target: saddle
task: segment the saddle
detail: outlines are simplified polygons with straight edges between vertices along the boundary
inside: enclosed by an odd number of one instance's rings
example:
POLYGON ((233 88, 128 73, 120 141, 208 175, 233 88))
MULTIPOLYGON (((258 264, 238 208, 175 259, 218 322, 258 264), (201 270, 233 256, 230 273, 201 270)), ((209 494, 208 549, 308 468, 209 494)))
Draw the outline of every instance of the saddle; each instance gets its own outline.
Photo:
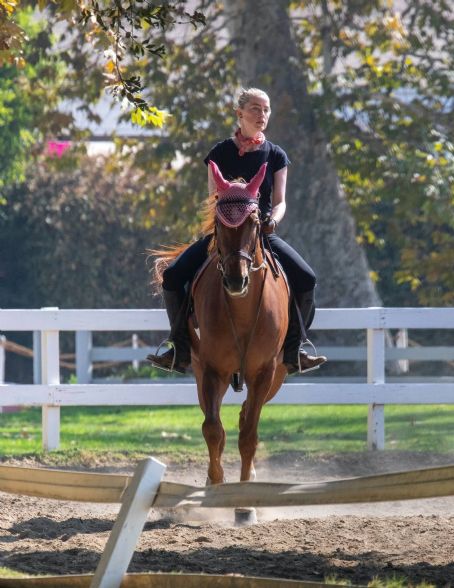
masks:
MULTIPOLYGON (((287 276, 277 256, 268 248, 264 248, 267 265, 270 267, 275 279, 280 275, 283 277, 290 297, 291 293, 287 276)), ((192 282, 189 287, 191 294, 191 301, 192 299, 198 282, 209 265, 217 259, 217 252, 213 251, 207 258, 200 268, 198 269, 192 282)))

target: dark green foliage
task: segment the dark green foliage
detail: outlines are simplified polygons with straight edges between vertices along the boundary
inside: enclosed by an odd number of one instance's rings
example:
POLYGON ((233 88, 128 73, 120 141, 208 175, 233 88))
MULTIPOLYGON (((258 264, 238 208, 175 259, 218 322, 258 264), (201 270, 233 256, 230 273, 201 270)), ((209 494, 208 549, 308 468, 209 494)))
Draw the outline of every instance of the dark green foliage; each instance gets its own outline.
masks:
POLYGON ((34 144, 43 134, 56 129, 62 122, 66 122, 66 116, 55 112, 60 99, 60 90, 65 74, 64 63, 55 56, 50 57, 47 53, 50 41, 48 32, 45 28, 45 23, 32 21, 31 11, 25 10, 19 14, 18 20, 27 33, 29 41, 25 49, 26 61, 4 65, 0 71, 0 215, 2 214, 1 207, 5 200, 5 192, 10 184, 23 180, 28 158, 33 151, 34 144))
MULTIPOLYGON (((304 71, 311 103, 324 130, 346 195, 358 226, 358 237, 367 251, 385 305, 431 304, 446 305, 454 303, 454 215, 453 88, 453 24, 449 3, 442 0, 407 3, 400 16, 388 1, 318 0, 309 4, 293 2, 294 30, 301 44, 298 64, 304 71)), ((170 111, 164 127, 142 142, 126 141, 132 149, 110 163, 120 178, 123 168, 136 177, 132 195, 121 199, 121 181, 114 186, 122 206, 134 207, 134 235, 150 234, 137 248, 191 239, 197 232, 201 203, 206 195, 206 170, 202 161, 212 145, 230 134, 234 127, 233 97, 239 82, 220 7, 204 1, 200 9, 207 14, 207 26, 190 35, 168 34, 162 30, 175 25, 182 3, 171 3, 144 16, 145 3, 137 2, 134 13, 124 14, 122 2, 113 6, 88 2, 86 8, 102 20, 91 30, 68 30, 61 40, 71 42, 57 60, 48 56, 51 39, 42 27, 30 35, 26 69, 4 68, 0 80, 0 107, 2 127, 0 146, 0 188, 23 178, 33 142, 49 130, 55 135, 72 125, 71 119, 54 115, 58 99, 81 97, 89 117, 91 105, 97 100, 110 70, 99 56, 106 47, 106 31, 117 30, 122 47, 120 76, 143 89, 143 100, 170 111), (93 45, 86 44, 85 33, 90 33, 93 45), (134 24, 137 36, 126 36, 134 24), (160 59, 141 58, 151 52, 160 59), (128 60, 128 53, 140 58, 128 60)), ((108 214, 93 211, 93 223, 82 225, 93 241, 78 250, 76 269, 84 288, 74 289, 55 284, 55 265, 38 261, 40 254, 60 260, 61 266, 74 267, 72 248, 60 249, 61 239, 55 225, 39 225, 36 214, 20 223, 37 182, 48 183, 47 190, 58 190, 65 182, 63 166, 55 176, 35 178, 32 166, 26 185, 12 189, 16 201, 0 211, 2 227, 15 232, 7 247, 4 233, 0 261, 3 283, 2 298, 9 305, 113 306, 143 300, 122 290, 103 269, 107 255, 97 240, 110 243, 109 229, 115 232, 114 248, 123 248, 119 234, 130 229, 129 225, 115 224, 108 214), (101 287, 95 296, 87 286, 101 287), (89 261, 80 261, 86 252, 89 261)), ((81 164, 87 173, 76 174, 71 165, 66 180, 76 194, 85 187, 93 191, 89 198, 110 185, 103 168, 97 168, 100 177, 87 185, 92 164, 81 164)), ((116 55, 110 57, 111 83, 115 86, 116 55)), ((139 121, 155 117, 160 125, 163 113, 148 111, 139 121)), ((82 215, 81 202, 72 203, 68 193, 66 205, 82 215)), ((138 262, 135 258, 121 268, 123 275, 138 262)), ((194 11, 195 25, 203 23, 200 12, 194 11)), ((125 278, 126 284, 137 283, 138 268, 133 279, 125 278)), ((65 12, 55 11, 55 18, 65 18, 65 12)), ((78 8, 69 1, 68 12, 78 8)), ((193 17, 182 14, 185 23, 193 17)), ((68 226, 66 217, 59 220, 68 226)))
POLYGON ((152 305, 146 261, 146 249, 152 244, 149 232, 141 227, 137 207, 134 203, 137 174, 131 169, 115 170, 107 160, 96 160, 82 155, 67 155, 58 161, 40 157, 30 172, 26 183, 18 185, 10 194, 0 222, 0 248, 2 255, 0 262, 0 307, 30 307, 53 306, 72 308, 146 307, 152 305))
POLYGON ((307 11, 298 28, 302 53, 316 110, 330 142, 330 148, 359 229, 359 238, 365 247, 385 305, 419 304, 441 306, 454 304, 454 285, 452 268, 454 264, 454 124, 453 80, 454 56, 453 46, 454 24, 451 4, 443 0, 403 3, 401 15, 390 2, 327 1, 319 0, 307 11))
POLYGON ((161 230, 160 243, 167 244, 177 241, 187 241, 196 236, 199 228, 201 205, 207 195, 207 170, 203 160, 215 143, 231 135, 235 128, 234 95, 238 85, 233 58, 229 47, 219 46, 215 30, 207 30, 194 36, 189 43, 183 43, 173 40, 166 40, 167 54, 161 61, 159 69, 145 63, 140 73, 145 86, 151 88, 149 98, 154 104, 165 105, 170 114, 162 130, 147 138, 147 142, 139 142, 132 164, 146 171, 149 181, 155 188, 146 192, 142 189, 137 196, 137 204, 141 208, 144 225, 156 230, 161 230))
POLYGON ((114 4, 108 3, 104 6, 96 1, 89 1, 81 8, 79 21, 87 30, 92 30, 94 20, 113 48, 112 73, 114 73, 112 88, 114 95, 126 100, 140 110, 148 111, 149 105, 141 95, 145 88, 140 78, 136 75, 126 76, 121 63, 127 57, 138 60, 145 56, 153 58, 161 58, 167 53, 166 44, 155 40, 160 31, 172 30, 176 24, 189 23, 195 28, 206 24, 204 13, 197 10, 189 13, 186 9, 185 2, 180 1, 157 4, 139 0, 135 3, 118 1, 114 4))

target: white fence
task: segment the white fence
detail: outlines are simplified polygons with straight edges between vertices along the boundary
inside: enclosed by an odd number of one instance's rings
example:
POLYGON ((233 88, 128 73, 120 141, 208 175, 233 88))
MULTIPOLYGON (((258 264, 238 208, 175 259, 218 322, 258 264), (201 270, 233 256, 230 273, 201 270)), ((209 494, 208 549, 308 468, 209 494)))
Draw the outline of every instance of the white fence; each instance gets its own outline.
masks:
MULTIPOLYGON (((38 310, 0 310, 0 331, 31 331, 40 333, 41 351, 41 385, 0 385, 0 406, 42 406, 42 436, 44 449, 51 450, 60 446, 60 406, 126 405, 197 405, 196 383, 181 383, 176 379, 166 383, 132 384, 60 384, 60 364, 59 331, 87 332, 94 331, 166 331, 170 325, 163 310, 71 310, 43 309, 38 310)), ((385 440, 384 431, 384 404, 454 404, 454 382, 385 382, 385 360, 394 356, 385 349, 385 330, 390 329, 454 329, 454 308, 359 308, 355 309, 318 309, 312 330, 367 330, 367 383, 286 383, 272 402, 280 404, 368 404, 367 439, 369 449, 383 449, 385 440)), ((244 399, 244 395, 229 390, 224 403, 241 403, 244 399)), ((441 354, 440 361, 451 358, 449 349, 441 354)), ((402 356, 402 349, 394 358, 402 356)))

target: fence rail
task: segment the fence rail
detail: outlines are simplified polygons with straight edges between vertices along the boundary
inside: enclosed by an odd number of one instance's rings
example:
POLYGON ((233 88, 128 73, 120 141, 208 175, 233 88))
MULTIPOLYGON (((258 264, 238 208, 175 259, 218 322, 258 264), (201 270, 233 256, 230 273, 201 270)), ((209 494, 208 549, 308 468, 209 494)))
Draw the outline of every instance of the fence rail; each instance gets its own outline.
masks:
MULTIPOLYGON (((146 330, 165 331, 170 327, 165 311, 158 309, 109 309, 107 310, 42 308, 44 309, 0 309, 0 331, 40 331, 47 330, 70 331, 142 331, 146 330)), ((367 308, 348 308, 318 309, 311 329, 318 330, 396 329, 406 328, 425 329, 454 329, 454 308, 399 308, 369 307, 367 308)))
MULTIPOLYGON (((62 385, 60 381, 59 331, 76 331, 76 356, 85 357, 86 366, 78 366, 78 374, 89 373, 91 358, 81 350, 91 349, 91 331, 166 331, 170 326, 163 310, 61 310, 53 308, 36 310, 0 310, 0 331, 34 331, 35 344, 39 341, 41 350, 40 371, 41 383, 33 385, 0 385, 1 406, 29 405, 42 407, 42 425, 43 447, 47 450, 58 448, 60 433, 60 406, 119 405, 197 404, 196 385, 172 380, 167 383, 135 384, 88 384, 82 383, 62 385)), ((435 382, 385 382, 385 363, 387 359, 402 358, 415 359, 421 357, 418 349, 385 349, 385 330, 390 329, 454 329, 454 308, 350 308, 346 309, 319 309, 312 330, 365 330, 367 334, 367 383, 285 383, 274 401, 281 404, 368 404, 367 440, 369 449, 383 449, 385 444, 384 427, 384 404, 454 404, 454 383, 444 381, 440 378, 435 382)), ((436 348, 431 351, 431 360, 452 360, 452 348, 436 348)), ((241 403, 244 396, 229 391, 225 403, 241 403)))

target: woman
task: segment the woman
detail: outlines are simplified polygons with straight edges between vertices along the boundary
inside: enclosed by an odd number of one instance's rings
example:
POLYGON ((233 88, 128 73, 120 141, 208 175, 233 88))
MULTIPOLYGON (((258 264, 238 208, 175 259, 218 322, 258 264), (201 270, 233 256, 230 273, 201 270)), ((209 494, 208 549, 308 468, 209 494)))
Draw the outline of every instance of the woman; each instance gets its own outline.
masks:
MULTIPOLYGON (((292 304, 288 332, 284 347, 284 362, 289 373, 303 372, 318 368, 327 359, 323 356, 312 356, 300 349, 301 341, 306 341, 306 331, 312 322, 315 310, 314 295, 316 280, 314 272, 298 253, 274 233, 286 210, 285 198, 288 158, 285 152, 278 146, 267 141, 263 133, 267 126, 271 112, 269 98, 266 93, 258 89, 251 88, 240 92, 236 111, 239 125, 234 137, 216 144, 204 160, 206 164, 211 160, 217 164, 224 178, 230 181, 240 178, 250 181, 262 164, 268 162, 265 178, 260 187, 259 207, 262 219, 262 231, 267 235, 269 246, 278 257, 288 277, 296 305, 292 304)), ((197 270, 207 258, 209 245, 212 235, 208 235, 191 245, 169 265, 163 274, 163 294, 171 326, 169 341, 174 346, 161 356, 153 355, 147 357, 156 367, 174 370, 183 374, 191 362, 189 337, 187 329, 187 321, 183 307, 186 285, 192 281, 197 270)), ((210 195, 217 189, 208 165, 208 185, 210 195)))

